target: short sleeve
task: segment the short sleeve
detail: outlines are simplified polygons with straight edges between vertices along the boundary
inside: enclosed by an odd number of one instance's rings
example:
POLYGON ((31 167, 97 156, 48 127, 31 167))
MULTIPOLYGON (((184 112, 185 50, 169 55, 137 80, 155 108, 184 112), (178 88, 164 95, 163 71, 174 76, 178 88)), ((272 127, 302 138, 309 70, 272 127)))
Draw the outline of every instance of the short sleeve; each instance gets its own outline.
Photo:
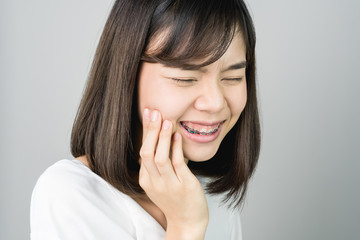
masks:
POLYGON ((135 239, 133 227, 128 218, 127 214, 116 201, 111 200, 111 192, 92 179, 88 179, 86 171, 79 169, 69 169, 65 164, 57 163, 48 169, 41 175, 36 184, 32 194, 30 219, 31 225, 31 239, 34 240, 60 240, 74 239, 78 240, 107 239, 135 239))

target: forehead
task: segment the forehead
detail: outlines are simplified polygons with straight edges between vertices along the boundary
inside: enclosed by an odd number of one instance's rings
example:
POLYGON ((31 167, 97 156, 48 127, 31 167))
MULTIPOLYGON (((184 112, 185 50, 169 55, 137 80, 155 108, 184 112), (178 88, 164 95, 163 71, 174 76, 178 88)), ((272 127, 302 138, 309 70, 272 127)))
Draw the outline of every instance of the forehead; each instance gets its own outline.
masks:
POLYGON ((234 59, 239 60, 245 61, 246 59, 246 47, 244 42, 243 37, 240 33, 237 33, 232 40, 229 46, 225 52, 221 57, 219 60, 228 61, 230 61, 234 59))
POLYGON ((143 59, 146 62, 160 63, 165 66, 180 68, 184 70, 206 70, 207 66, 219 61, 225 64, 236 61, 241 62, 246 62, 246 43, 245 45, 243 34, 238 31, 232 36, 227 45, 221 44, 217 46, 212 46, 212 49, 206 49, 205 51, 193 52, 186 49, 186 47, 192 43, 182 44, 178 46, 173 46, 173 49, 177 49, 179 53, 177 57, 173 52, 172 56, 168 56, 164 58, 162 52, 162 46, 166 43, 168 31, 165 31, 161 33, 148 44, 143 59), (182 52, 187 52, 186 55, 181 56, 182 52))
MULTIPOLYGON (((184 70, 195 71, 199 71, 205 73, 207 72, 215 66, 218 68, 223 68, 233 66, 233 69, 237 69, 246 68, 246 47, 241 34, 236 34, 224 54, 216 61, 205 66, 200 65, 207 59, 203 59, 189 62, 186 66, 181 66, 180 69, 184 70)), ((166 63, 162 65, 166 65, 166 63)))

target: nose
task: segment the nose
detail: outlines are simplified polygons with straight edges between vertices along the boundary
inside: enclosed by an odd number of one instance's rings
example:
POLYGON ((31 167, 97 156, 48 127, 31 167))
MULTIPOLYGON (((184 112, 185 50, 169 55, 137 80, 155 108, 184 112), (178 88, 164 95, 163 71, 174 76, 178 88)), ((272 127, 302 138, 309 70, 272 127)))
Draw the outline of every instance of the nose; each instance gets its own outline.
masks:
POLYGON ((206 111, 210 113, 213 113, 221 111, 224 107, 226 103, 225 97, 223 91, 221 87, 218 83, 208 83, 203 86, 202 85, 199 94, 194 104, 194 106, 197 110, 202 111, 206 111))

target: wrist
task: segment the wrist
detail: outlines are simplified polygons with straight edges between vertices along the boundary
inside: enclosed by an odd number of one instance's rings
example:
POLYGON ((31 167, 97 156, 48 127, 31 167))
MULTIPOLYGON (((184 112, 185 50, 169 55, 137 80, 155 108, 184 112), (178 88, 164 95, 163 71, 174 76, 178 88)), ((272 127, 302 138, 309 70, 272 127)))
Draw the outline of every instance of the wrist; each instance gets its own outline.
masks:
POLYGON ((174 224, 168 223, 166 233, 166 240, 203 240, 205 237, 206 230, 208 223, 208 221, 203 221, 205 222, 194 224, 190 226, 186 226, 178 224, 174 224))

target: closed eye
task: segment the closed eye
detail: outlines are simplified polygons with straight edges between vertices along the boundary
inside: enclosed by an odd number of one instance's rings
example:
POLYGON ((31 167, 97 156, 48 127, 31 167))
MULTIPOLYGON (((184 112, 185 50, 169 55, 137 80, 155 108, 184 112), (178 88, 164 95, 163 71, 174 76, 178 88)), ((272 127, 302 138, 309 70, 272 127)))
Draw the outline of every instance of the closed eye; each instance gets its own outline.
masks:
POLYGON ((240 81, 244 78, 224 78, 223 80, 237 81, 240 81))
POLYGON ((190 83, 196 82, 196 79, 186 79, 174 78, 170 78, 173 80, 177 82, 190 83))

